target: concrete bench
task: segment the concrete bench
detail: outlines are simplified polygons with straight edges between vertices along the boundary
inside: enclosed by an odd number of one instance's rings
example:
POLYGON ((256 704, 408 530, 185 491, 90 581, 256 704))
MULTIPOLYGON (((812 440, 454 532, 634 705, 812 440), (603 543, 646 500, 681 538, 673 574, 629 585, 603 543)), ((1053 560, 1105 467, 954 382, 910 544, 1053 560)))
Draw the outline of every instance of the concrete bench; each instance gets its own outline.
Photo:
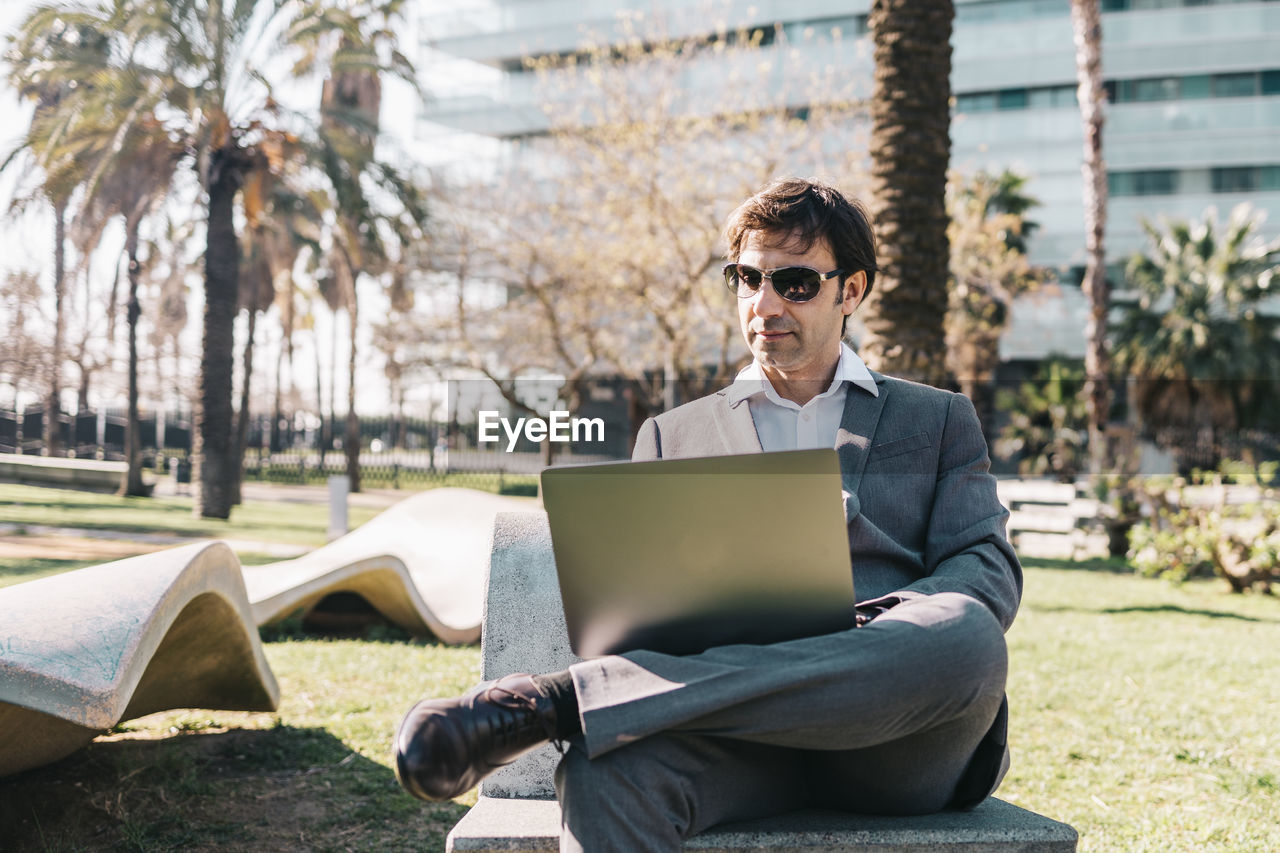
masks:
POLYGON ((501 512, 536 506, 527 500, 467 489, 437 488, 406 498, 341 538, 298 558, 244 569, 245 584, 255 621, 260 626, 312 608, 333 593, 355 593, 383 617, 415 635, 433 635, 448 644, 474 643, 479 637, 484 594, 484 577, 494 519, 501 512))
POLYGON ((416 634, 433 634, 444 643, 473 643, 479 634, 490 538, 496 513, 531 505, 525 501, 465 489, 437 489, 406 499, 341 539, 295 560, 244 569, 227 543, 198 543, 0 588, 0 777, 49 763, 76 751, 119 722, 161 710, 188 707, 234 710, 274 710, 279 690, 264 656, 256 627, 313 607, 329 594, 356 593, 389 620, 416 634))
POLYGON ((0 454, 0 482, 10 482, 28 485, 64 487, 94 491, 113 491, 118 489, 127 467, 126 462, 10 454, 0 454))
POLYGON ((0 589, 0 777, 53 762, 87 745, 96 735, 125 720, 173 708, 274 711, 280 694, 253 623, 238 560, 225 543, 205 542, 69 572, 0 589))
POLYGON ((1107 553, 1107 538, 1099 525, 1100 511, 1098 501, 1090 497, 1081 497, 1076 485, 1043 480, 1009 480, 998 480, 997 489, 1000 500, 1010 511, 1008 526, 1010 540, 1019 554, 1030 557, 1075 559, 1107 553))
MULTIPOLYGON (((873 817, 813 810, 715 828, 687 842, 687 849, 705 851, 941 851, 1019 851, 1045 853, 1076 850, 1077 834, 1073 828, 997 799, 990 799, 973 811, 906 818, 873 817)), ((499 514, 496 518, 482 634, 483 677, 490 680, 515 671, 540 673, 561 669, 576 661, 569 648, 546 517, 541 513, 499 514)), ((551 781, 558 756, 549 744, 503 769, 482 782, 479 801, 449 834, 446 851, 556 851, 561 820, 551 781)))

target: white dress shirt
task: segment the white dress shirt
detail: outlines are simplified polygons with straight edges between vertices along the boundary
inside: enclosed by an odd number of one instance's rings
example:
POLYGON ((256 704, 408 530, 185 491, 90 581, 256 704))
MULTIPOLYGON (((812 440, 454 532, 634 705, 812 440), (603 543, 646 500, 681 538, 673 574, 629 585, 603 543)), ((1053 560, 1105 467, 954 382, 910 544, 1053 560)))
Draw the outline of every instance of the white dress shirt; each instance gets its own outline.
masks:
POLYGON ((777 394, 758 362, 754 361, 740 372, 726 392, 731 406, 736 407, 746 400, 763 450, 767 452, 800 449, 833 448, 844 410, 849 383, 855 385, 874 396, 879 396, 876 384, 864 362, 852 349, 842 342, 834 376, 829 387, 802 406, 777 394))

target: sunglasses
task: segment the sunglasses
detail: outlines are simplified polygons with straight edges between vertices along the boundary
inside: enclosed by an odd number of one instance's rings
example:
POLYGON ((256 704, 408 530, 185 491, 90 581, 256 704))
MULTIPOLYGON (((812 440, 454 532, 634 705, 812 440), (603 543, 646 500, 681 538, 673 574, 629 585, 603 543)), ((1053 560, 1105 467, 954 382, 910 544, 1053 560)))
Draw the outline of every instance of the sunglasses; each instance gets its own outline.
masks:
POLYGON ((769 279, 776 293, 784 300, 795 303, 807 302, 819 294, 824 281, 842 275, 844 270, 838 269, 825 273, 807 267, 792 266, 767 270, 762 270, 745 264, 729 263, 722 268, 727 287, 736 293, 739 298, 749 298, 758 293, 765 279, 769 279))

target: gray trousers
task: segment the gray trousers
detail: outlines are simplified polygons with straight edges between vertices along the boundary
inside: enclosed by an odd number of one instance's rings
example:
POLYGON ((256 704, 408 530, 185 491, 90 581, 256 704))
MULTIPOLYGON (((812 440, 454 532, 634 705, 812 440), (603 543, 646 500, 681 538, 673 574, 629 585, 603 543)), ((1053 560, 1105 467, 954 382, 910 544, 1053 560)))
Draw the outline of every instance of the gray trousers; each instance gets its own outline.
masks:
POLYGON ((583 735, 574 737, 556 773, 556 789, 563 811, 561 851, 677 851, 683 839, 717 824, 813 806, 876 814, 929 813, 947 807, 976 747, 990 727, 1002 702, 1008 668, 1002 627, 983 605, 960 593, 943 593, 904 601, 860 629, 764 646, 724 646, 683 658, 645 651, 585 661, 570 668, 582 711, 583 735))

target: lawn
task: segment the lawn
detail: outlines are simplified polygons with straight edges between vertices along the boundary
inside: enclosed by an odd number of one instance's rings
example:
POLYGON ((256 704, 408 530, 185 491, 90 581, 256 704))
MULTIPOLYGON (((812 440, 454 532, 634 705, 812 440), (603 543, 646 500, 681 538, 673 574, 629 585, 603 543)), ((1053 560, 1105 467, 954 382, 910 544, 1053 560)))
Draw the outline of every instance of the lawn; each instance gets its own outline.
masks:
MULTIPOLYGON (((1083 851, 1280 850, 1280 599, 1229 595, 1217 581, 1174 586, 1085 564, 1073 567, 1029 561, 1024 608, 1010 634, 1013 765, 999 796, 1077 826, 1083 851)), ((452 648, 375 633, 380 639, 327 639, 274 630, 267 632, 266 655, 281 684, 281 708, 270 714, 192 711, 159 714, 127 723, 79 753, 55 765, 0 781, 0 848, 22 850, 441 850, 445 834, 474 798, 474 792, 452 804, 424 805, 399 792, 390 769, 390 741, 403 712, 421 696, 459 693, 479 676, 477 648, 452 648)))
MULTIPOLYGON (((328 510, 326 503, 311 503, 247 501, 232 510, 231 520, 203 519, 193 516, 193 500, 188 497, 126 498, 108 494, 0 483, 0 523, 76 528, 121 533, 161 534, 197 538, 232 538, 305 545, 323 545, 326 539, 328 510)), ((353 528, 377 514, 377 509, 353 505, 349 509, 349 522, 353 528)))
MULTIPOLYGON (((284 558, 253 550, 258 542, 319 547, 327 540, 328 509, 325 503, 247 501, 233 510, 230 521, 195 518, 191 498, 171 497, 129 498, 90 492, 0 483, 0 522, 8 531, 0 541, 0 587, 157 549, 168 545, 129 540, 130 534, 239 540, 236 553, 244 566, 267 563, 284 558), (58 535, 63 547, 49 547, 49 537, 39 530, 46 527, 84 530, 84 538, 58 535), (110 533, 111 540, 92 539, 110 533)), ((375 516, 379 509, 355 505, 349 507, 349 523, 353 528, 375 516)))
POLYGON ((1280 849, 1280 599, 1259 595, 1230 595, 1220 580, 1175 586, 1159 581, 1097 571, 1033 568, 1028 570, 1024 608, 1010 633, 1013 765, 1000 796, 1078 827, 1083 850, 1214 850, 1253 851, 1280 849))

